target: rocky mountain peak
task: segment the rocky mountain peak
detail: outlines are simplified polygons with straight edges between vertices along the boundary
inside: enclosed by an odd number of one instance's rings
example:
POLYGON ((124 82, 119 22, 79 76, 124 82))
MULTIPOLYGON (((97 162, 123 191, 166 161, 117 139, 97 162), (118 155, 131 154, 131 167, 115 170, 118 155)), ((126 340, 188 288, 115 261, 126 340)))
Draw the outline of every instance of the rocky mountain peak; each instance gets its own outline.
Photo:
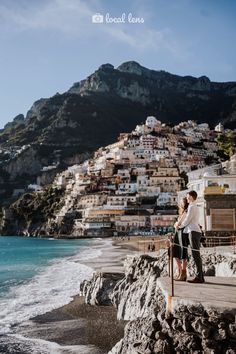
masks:
POLYGON ((202 76, 198 78, 190 76, 181 76, 172 74, 162 70, 152 70, 144 67, 135 61, 128 61, 123 63, 115 69, 113 65, 108 63, 102 65, 93 73, 84 80, 74 84, 68 92, 83 95, 89 95, 93 92, 102 93, 108 93, 114 95, 144 104, 150 104, 152 100, 156 101, 155 97, 159 97, 157 100, 159 106, 160 104, 160 96, 163 96, 161 100, 166 99, 167 96, 174 95, 183 94, 190 98, 196 97, 206 101, 209 99, 208 93, 214 90, 220 91, 222 89, 221 84, 216 83, 212 83, 208 77, 202 76))
POLYGON ((104 64, 102 64, 98 69, 99 71, 103 71, 112 70, 114 69, 114 66, 112 64, 108 63, 104 64))
POLYGON ((206 76, 202 76, 197 79, 197 83, 195 84, 195 88, 196 90, 200 90, 209 91, 211 88, 211 83, 210 79, 206 76))
POLYGON ((16 116, 15 117, 12 122, 7 123, 4 127, 4 129, 11 128, 12 128, 17 125, 20 124, 24 124, 24 122, 25 118, 23 114, 19 114, 16 116))
POLYGON ((23 114, 19 114, 12 120, 15 122, 19 122, 24 121, 25 118, 23 114))
POLYGON ((126 72, 135 74, 140 75, 142 75, 145 69, 145 68, 141 66, 138 62, 134 61, 127 61, 129 62, 124 62, 124 63, 117 67, 117 71, 118 70, 122 72, 126 72))

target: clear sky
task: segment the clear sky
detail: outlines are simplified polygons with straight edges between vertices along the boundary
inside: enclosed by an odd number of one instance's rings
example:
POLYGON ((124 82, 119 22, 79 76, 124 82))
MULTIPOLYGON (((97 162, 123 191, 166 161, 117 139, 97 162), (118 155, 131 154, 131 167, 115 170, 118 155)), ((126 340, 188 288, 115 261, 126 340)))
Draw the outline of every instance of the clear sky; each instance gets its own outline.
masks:
POLYGON ((74 83, 86 77, 104 63, 111 63, 116 67, 125 61, 134 60, 149 68, 159 70, 165 70, 176 74, 198 76, 207 75, 212 81, 236 81, 236 48, 235 44, 236 36, 236 0, 94 0, 0 0, 0 128, 20 113, 25 114, 34 101, 42 97, 50 97, 57 92, 61 93, 67 90, 74 83), (104 23, 92 23, 92 16, 95 12, 104 15, 109 14, 109 18, 120 17, 124 12, 125 16, 125 23, 107 23, 104 16, 104 23), (144 23, 135 24, 127 21, 130 12, 133 18, 143 18, 144 23))

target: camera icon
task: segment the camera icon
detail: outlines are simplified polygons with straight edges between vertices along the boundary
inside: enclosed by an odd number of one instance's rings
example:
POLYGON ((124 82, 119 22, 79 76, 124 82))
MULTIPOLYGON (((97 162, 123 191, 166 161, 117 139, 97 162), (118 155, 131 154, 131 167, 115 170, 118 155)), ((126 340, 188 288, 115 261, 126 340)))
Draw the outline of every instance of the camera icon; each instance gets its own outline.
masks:
POLYGON ((92 18, 92 22, 95 23, 103 23, 104 18, 103 15, 99 14, 101 13, 97 13, 93 15, 92 18))

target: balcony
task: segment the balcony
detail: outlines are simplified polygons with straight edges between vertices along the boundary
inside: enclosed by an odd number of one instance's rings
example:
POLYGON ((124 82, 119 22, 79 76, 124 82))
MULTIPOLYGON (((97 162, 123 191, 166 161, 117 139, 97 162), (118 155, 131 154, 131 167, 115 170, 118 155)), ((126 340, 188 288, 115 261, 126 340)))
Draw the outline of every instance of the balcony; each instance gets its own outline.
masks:
POLYGON ((209 187, 205 187, 204 192, 204 194, 224 194, 225 192, 225 191, 224 187, 220 186, 207 186, 209 187))

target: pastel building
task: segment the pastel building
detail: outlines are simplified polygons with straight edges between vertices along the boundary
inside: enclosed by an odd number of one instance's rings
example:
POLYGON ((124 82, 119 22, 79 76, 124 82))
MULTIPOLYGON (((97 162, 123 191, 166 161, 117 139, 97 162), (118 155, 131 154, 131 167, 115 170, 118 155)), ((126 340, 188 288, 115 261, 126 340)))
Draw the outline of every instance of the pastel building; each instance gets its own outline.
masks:
MULTIPOLYGON (((198 194, 197 204, 199 208, 200 216, 200 223, 205 231, 210 235, 213 232, 236 232, 236 173, 229 173, 223 168, 222 164, 218 164, 210 166, 196 170, 188 173, 189 182, 187 186, 189 189, 178 193, 178 199, 179 199, 186 195, 187 191, 190 190, 195 190, 198 194)), ((230 171, 235 172, 234 166, 236 161, 234 156, 231 161, 228 162, 228 166, 231 166, 230 171)))

